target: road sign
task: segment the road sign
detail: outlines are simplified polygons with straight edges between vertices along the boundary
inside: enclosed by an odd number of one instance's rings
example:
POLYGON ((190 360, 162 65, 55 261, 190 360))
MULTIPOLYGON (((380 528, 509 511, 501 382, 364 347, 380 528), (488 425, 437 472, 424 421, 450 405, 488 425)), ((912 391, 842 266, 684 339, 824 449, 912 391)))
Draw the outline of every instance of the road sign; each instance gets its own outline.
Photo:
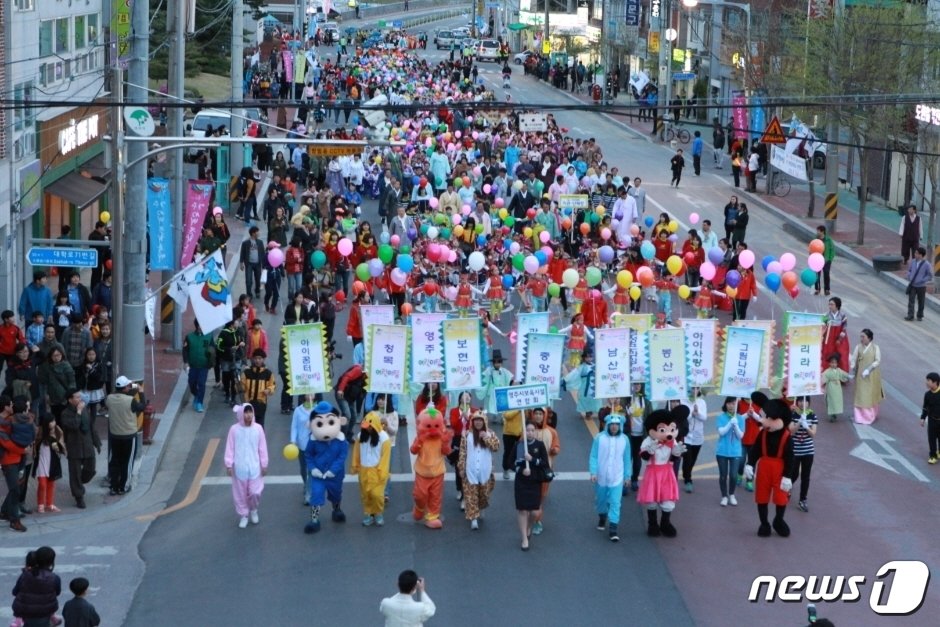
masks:
POLYGON ((485 8, 490 9, 499 9, 500 7, 500 3, 498 2, 486 2, 485 4, 485 8))
POLYGON ((538 407, 547 407, 550 403, 547 384, 531 384, 529 385, 519 385, 507 387, 497 387, 493 390, 496 403, 497 412, 503 412, 513 410, 520 410, 538 407))
POLYGON ((786 144, 787 139, 777 116, 774 116, 771 120, 764 132, 760 140, 762 143, 783 145, 786 144))
POLYGON ((31 247, 28 252, 27 259, 29 264, 35 266, 53 266, 64 267, 95 268, 98 264, 98 251, 94 248, 66 248, 44 247, 31 247))
POLYGON ((152 136, 155 131, 155 124, 153 118, 147 109, 140 107, 127 107, 124 111, 124 119, 127 130, 139 136, 152 136))
POLYGON ((696 76, 695 72, 681 72, 672 74, 672 79, 677 81, 682 80, 695 80, 696 76))
POLYGON ((392 23, 392 27, 395 28, 402 28, 403 26, 403 20, 393 20, 392 23))

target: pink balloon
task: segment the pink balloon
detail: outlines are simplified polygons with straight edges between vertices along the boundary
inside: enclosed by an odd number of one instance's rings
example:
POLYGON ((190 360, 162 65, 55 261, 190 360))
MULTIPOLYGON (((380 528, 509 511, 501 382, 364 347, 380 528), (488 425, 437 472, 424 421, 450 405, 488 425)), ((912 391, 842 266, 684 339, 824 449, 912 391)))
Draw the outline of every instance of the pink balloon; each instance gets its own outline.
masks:
POLYGON ((452 214, 451 221, 452 219, 452 224, 456 226, 457 225, 461 223, 461 219, 462 219, 460 214, 454 213, 456 214, 452 214))
POLYGON ((790 271, 794 268, 796 264, 796 260, 795 256, 791 253, 788 252, 781 255, 779 262, 783 271, 790 271))
POLYGON ((276 268, 280 266, 284 263, 285 257, 283 252, 278 248, 274 248, 269 251, 267 255, 267 259, 269 264, 272 268, 276 268))
POLYGON ((538 271, 539 265, 538 259, 534 255, 530 255, 525 258, 523 263, 525 271, 530 274, 534 274, 538 271))
POLYGON ((716 273, 716 267, 711 262, 707 261, 702 263, 699 270, 702 278, 709 281, 713 279, 716 273))
POLYGON ((353 245, 352 241, 347 238, 342 238, 337 245, 337 249, 340 254, 345 257, 349 256, 353 250, 353 245))
POLYGON ((399 286, 403 286, 406 282, 407 276, 404 272, 397 268, 393 268, 390 273, 390 278, 393 283, 399 286))
POLYGON ((450 253, 452 252, 447 245, 441 244, 439 250, 439 259, 444 262, 449 261, 450 253))
POLYGON ((433 197, 431 198, 430 198, 428 202, 431 208, 436 209, 439 205, 439 201, 437 198, 433 197))
POLYGON ((738 262, 740 266, 746 269, 750 268, 753 266, 755 259, 754 253, 750 250, 745 250, 740 253, 738 258, 738 262))
POLYGON ((768 274, 773 273, 778 274, 782 274, 783 270, 780 262, 775 260, 769 263, 766 270, 768 274))
POLYGON ((452 301, 456 300, 457 294, 457 288, 453 286, 449 286, 445 289, 444 294, 446 299, 452 301))
POLYGON ((699 221, 700 217, 698 213, 694 212, 690 214, 689 219, 691 225, 696 225, 699 221))
POLYGON ((469 215, 471 211, 471 207, 467 204, 464 204, 461 209, 461 214, 465 216, 469 215))
POLYGON ((488 184, 484 184, 482 189, 485 194, 489 194, 490 193, 492 188, 490 184, 486 183, 488 184))
POLYGON ((474 167, 472 171, 475 176, 480 176, 482 172, 481 168, 478 166, 476 167, 474 167))
POLYGON ((427 258, 431 261, 434 262, 439 260, 441 251, 441 246, 436 243, 432 243, 428 245, 426 253, 427 258))
POLYGON ((609 240, 612 234, 609 228, 603 227, 600 232, 600 235, 603 240, 609 240))
POLYGON ((449 253, 448 257, 448 261, 451 263, 455 263, 457 260, 457 255, 456 251, 450 250, 449 253))
POLYGON ((630 231, 631 235, 636 236, 639 234, 640 230, 639 226, 635 224, 634 224, 630 226, 630 231))
POLYGON ((454 134, 457 139, 458 139, 462 137, 462 132, 458 130, 457 132, 456 130, 454 134))
POLYGON ((815 272, 819 272, 823 270, 825 263, 824 256, 820 253, 811 253, 808 258, 808 264, 809 268, 815 272))
POLYGON ((553 249, 549 246, 542 246, 541 251, 545 254, 547 259, 551 260, 553 258, 554 254, 554 253, 553 249))
POLYGON ((390 241, 390 242, 393 247, 398 247, 400 243, 400 236, 396 234, 391 236, 390 241))
POLYGON ((541 231, 539 235, 539 240, 540 238, 541 243, 546 244, 549 242, 551 237, 548 231, 541 231))
POLYGON ((555 173, 556 176, 565 174, 564 173, 564 171, 562 167, 560 166, 556 168, 555 173))
POLYGON ((509 249, 511 254, 515 254, 519 252, 521 248, 521 245, 517 242, 513 241, 510 245, 510 249, 509 249))
POLYGON ((476 131, 475 130, 472 134, 472 138, 476 141, 479 137, 479 133, 476 131))
POLYGON ((494 201, 494 206, 497 208, 502 208, 504 205, 504 199, 500 198, 496 198, 494 201))

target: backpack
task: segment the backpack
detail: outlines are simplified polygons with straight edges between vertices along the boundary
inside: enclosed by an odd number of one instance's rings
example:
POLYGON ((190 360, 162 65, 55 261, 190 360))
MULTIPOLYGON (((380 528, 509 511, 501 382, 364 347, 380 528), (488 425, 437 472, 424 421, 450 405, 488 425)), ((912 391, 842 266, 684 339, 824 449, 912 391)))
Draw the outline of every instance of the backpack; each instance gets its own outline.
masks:
POLYGON ((24 448, 31 446, 35 440, 36 436, 36 426, 30 422, 23 416, 14 416, 10 423, 11 427, 10 434, 10 440, 18 446, 24 448))

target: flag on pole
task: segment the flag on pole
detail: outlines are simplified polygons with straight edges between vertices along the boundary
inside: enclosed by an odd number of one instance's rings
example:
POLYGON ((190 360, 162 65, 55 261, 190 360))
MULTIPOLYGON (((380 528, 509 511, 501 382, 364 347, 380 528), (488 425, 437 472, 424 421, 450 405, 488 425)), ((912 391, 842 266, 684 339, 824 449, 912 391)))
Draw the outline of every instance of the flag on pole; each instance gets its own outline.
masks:
POLYGON ((196 268, 192 283, 188 284, 187 290, 196 317, 204 333, 210 333, 232 319, 232 296, 221 251, 217 250, 200 266, 196 268))

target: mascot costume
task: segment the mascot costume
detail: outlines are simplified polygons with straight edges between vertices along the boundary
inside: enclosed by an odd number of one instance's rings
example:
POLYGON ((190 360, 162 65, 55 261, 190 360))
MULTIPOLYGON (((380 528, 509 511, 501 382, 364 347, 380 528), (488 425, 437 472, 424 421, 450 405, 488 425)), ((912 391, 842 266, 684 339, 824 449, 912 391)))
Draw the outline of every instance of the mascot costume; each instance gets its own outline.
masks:
POLYGON ((747 453, 747 464, 745 471, 748 481, 754 480, 755 487, 754 491, 760 522, 758 534, 761 538, 771 536, 771 528, 784 538, 790 536, 790 529, 784 519, 792 485, 790 478, 794 461, 793 442, 787 427, 791 420, 791 412, 786 404, 779 400, 768 400, 762 406, 763 411, 762 428, 747 453), (768 506, 771 501, 775 506, 775 515, 772 524, 768 521, 768 506))
POLYGON ((342 430, 348 419, 339 415, 331 404, 320 401, 311 411, 309 425, 311 437, 304 453, 308 471, 310 475, 309 488, 310 520, 305 526, 304 532, 310 534, 320 531, 319 511, 328 498, 333 506, 332 517, 333 522, 345 522, 346 517, 341 508, 342 490, 348 446, 342 430))
POLYGON ((389 478, 390 470, 391 440, 382 425, 380 415, 373 411, 366 414, 361 424, 360 434, 353 446, 350 474, 359 476, 360 494, 364 513, 363 526, 370 526, 374 523, 378 526, 384 525, 385 488, 389 478))
POLYGON ((671 515, 679 498, 678 484, 673 466, 674 459, 680 459, 685 450, 685 446, 677 440, 687 431, 687 421, 691 410, 686 406, 680 405, 670 410, 655 410, 643 421, 647 435, 640 447, 640 457, 648 462, 637 495, 637 502, 647 507, 648 527, 647 534, 652 537, 663 536, 671 538, 677 536, 677 531, 670 521, 671 515), (657 521, 657 509, 662 511, 661 518, 657 521))
POLYGON ((442 502, 445 470, 444 460, 451 451, 451 433, 447 430, 442 413, 432 407, 421 412, 418 416, 416 422, 417 435, 409 450, 417 457, 414 464, 415 478, 413 493, 414 503, 413 516, 416 521, 424 521, 425 526, 431 529, 441 529, 443 525, 440 516, 442 502))

